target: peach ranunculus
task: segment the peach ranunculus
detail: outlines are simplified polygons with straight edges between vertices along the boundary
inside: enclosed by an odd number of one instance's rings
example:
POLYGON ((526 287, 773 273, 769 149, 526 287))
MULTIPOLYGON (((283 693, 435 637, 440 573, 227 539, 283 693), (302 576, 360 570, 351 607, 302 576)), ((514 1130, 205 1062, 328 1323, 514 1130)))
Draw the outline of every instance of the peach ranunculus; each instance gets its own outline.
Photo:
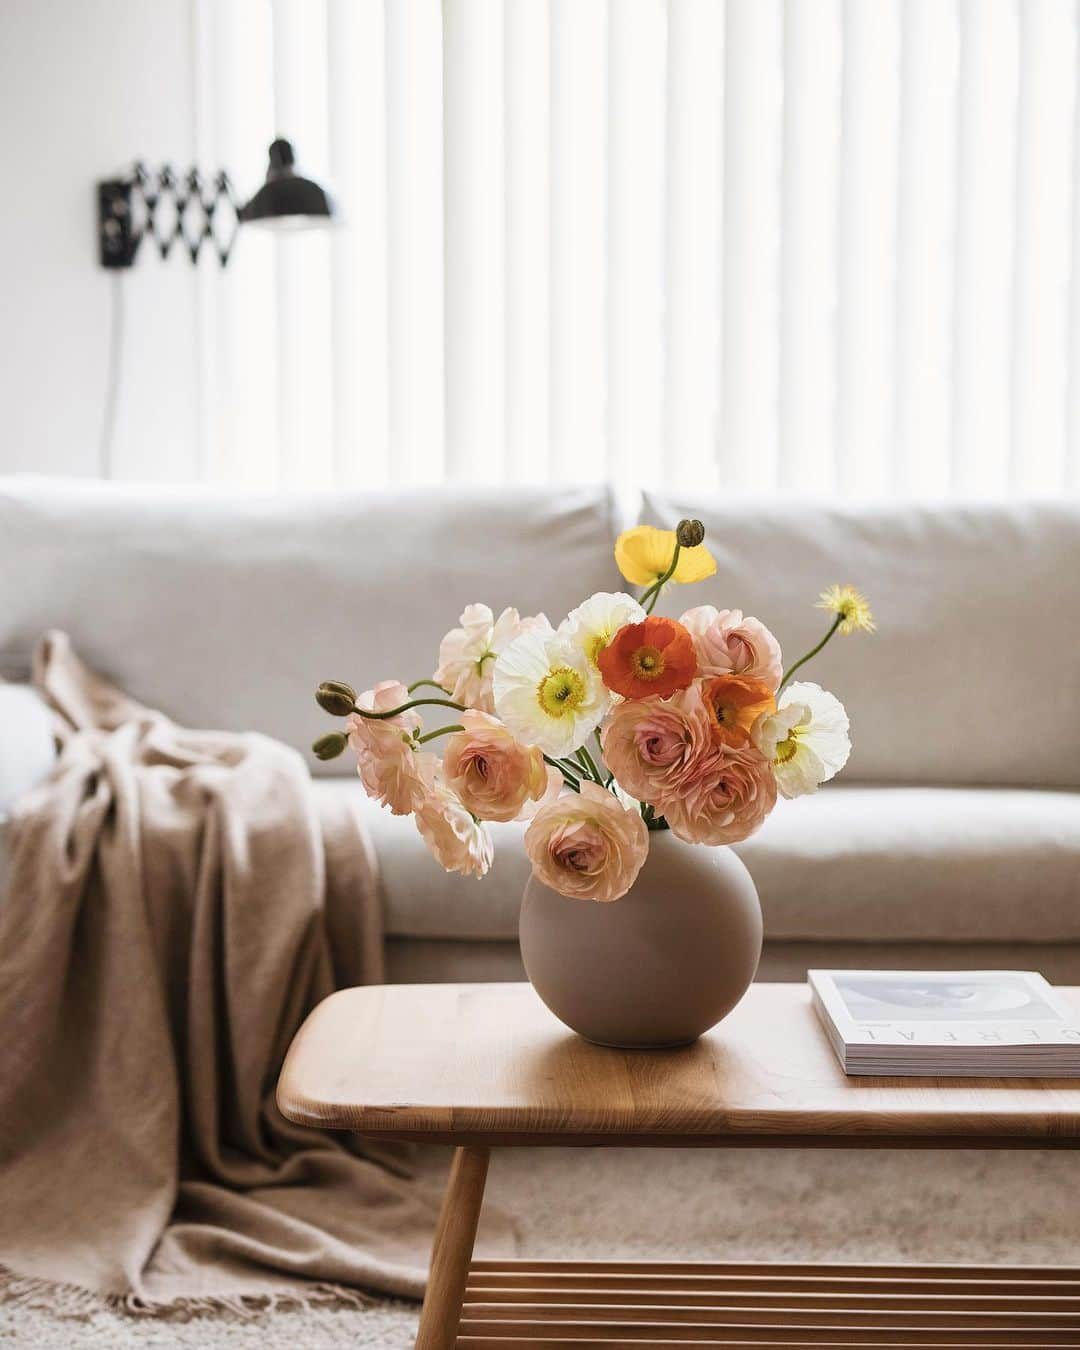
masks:
POLYGON ((496 658, 518 635, 536 629, 551 632, 551 625, 545 615, 521 618, 516 608, 508 607, 495 619, 491 608, 483 604, 471 604, 460 615, 460 626, 449 631, 442 640, 439 651, 439 663, 433 678, 457 703, 489 713, 495 712, 492 685, 496 658))
POLYGON ((718 610, 709 604, 689 609, 679 620, 693 637, 700 675, 707 676, 734 674, 760 679, 775 694, 782 677, 782 655, 780 645, 772 633, 756 618, 744 616, 741 610, 718 610))
POLYGON ((592 782, 582 781, 580 793, 567 793, 541 808, 525 832, 525 849, 536 879, 566 897, 604 902, 613 901, 625 895, 636 879, 648 853, 648 830, 637 807, 625 807, 612 793, 592 782))
POLYGON ((477 821, 438 770, 426 780, 426 790, 418 799, 414 807, 414 819, 418 829, 431 853, 445 870, 467 876, 484 877, 493 862, 494 846, 487 825, 477 821))
POLYGON ((682 782, 696 761, 712 753, 714 743, 713 717, 703 698, 700 682, 696 682, 687 689, 676 693, 670 699, 630 700, 619 704, 611 714, 602 734, 604 760, 620 786, 633 797, 651 803, 678 799, 682 782))
POLYGON ((478 819, 504 822, 531 816, 544 798, 556 796, 563 783, 561 773, 547 765, 539 747, 522 745, 498 719, 480 711, 462 713, 459 720, 464 729, 448 737, 444 753, 444 771, 447 784, 458 796, 465 807, 478 819))
MULTIPOLYGON (((416 710, 411 709, 392 718, 380 720, 367 719, 354 712, 347 717, 346 726, 349 742, 356 755, 358 774, 368 795, 386 805, 396 815, 409 814, 414 808, 415 799, 424 791, 424 775, 435 758, 431 753, 417 751, 413 735, 422 725, 422 719, 416 710)), ((396 681, 385 681, 357 697, 357 706, 373 712, 385 712, 409 701, 410 696, 405 686, 396 681)))
POLYGON ((654 804, 663 813, 675 834, 688 842, 715 845, 737 843, 757 830, 776 804, 777 785, 770 763, 752 742, 738 743, 715 742, 711 753, 696 759, 683 776, 676 796, 654 804))

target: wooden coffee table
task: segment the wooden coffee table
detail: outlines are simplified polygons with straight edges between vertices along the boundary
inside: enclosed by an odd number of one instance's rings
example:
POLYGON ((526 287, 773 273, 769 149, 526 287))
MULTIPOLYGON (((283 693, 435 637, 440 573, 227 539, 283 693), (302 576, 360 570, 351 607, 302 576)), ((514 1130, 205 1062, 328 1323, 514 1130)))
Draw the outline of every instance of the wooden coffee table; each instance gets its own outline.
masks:
MULTIPOLYGON (((380 1137, 457 1145, 439 1221, 417 1343, 418 1350, 517 1350, 560 1347, 727 1346, 1025 1347, 1080 1346, 1080 1268, 520 1261, 471 1259, 491 1147, 504 1146, 1075 1148, 1080 1144, 1080 1083, 1066 1080, 970 1080, 845 1078, 800 985, 757 984, 725 1022, 691 1047, 660 1052, 620 1051, 595 1047, 566 1030, 525 984, 361 987, 334 994, 311 1013, 291 1047, 277 1088, 280 1108, 291 1121, 380 1137)), ((1080 1193, 1077 1189, 1077 1242, 1080 1251, 1080 1193)), ((1067 991, 1080 1006, 1080 989, 1067 991)))

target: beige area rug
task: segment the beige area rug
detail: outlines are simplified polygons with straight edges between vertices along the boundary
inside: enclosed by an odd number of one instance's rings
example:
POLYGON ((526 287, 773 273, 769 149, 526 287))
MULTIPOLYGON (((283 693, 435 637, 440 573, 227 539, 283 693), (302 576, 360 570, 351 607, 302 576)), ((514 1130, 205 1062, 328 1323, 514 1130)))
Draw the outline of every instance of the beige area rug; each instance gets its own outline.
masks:
MULTIPOLYGON (((795 1259, 963 1261, 1080 1264, 1080 1153, 978 1153, 814 1151, 503 1150, 493 1156, 487 1195, 517 1221, 520 1255, 543 1257, 614 1256, 678 1259, 795 1259)), ((0 1344, 35 1350, 325 1350, 409 1350, 416 1330, 416 1306, 385 1304, 367 1311, 335 1310, 265 1313, 246 1321, 222 1315, 180 1323, 133 1319, 110 1313, 63 1323, 44 1314, 0 1305, 0 1344)), ((434 1186, 441 1182, 449 1154, 433 1150, 421 1158, 421 1168, 434 1186)))

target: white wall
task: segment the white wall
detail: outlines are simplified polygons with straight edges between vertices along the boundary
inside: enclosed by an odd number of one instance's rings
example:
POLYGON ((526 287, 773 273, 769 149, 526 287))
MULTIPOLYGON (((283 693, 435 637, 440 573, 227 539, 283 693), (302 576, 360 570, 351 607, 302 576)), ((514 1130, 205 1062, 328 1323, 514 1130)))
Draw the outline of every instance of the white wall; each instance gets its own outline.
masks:
MULTIPOLYGON (((191 0, 3 0, 0 4, 0 125, 3 129, 4 206, 0 214, 0 470, 92 475, 98 471, 98 440, 104 397, 113 277, 96 263, 94 180, 110 176, 140 157, 152 163, 168 159, 185 168, 192 162, 195 137, 191 0)), ((164 264, 144 245, 134 269, 119 274, 126 314, 123 374, 114 448, 116 476, 187 477, 194 471, 200 413, 196 333, 198 297, 195 271, 185 255, 175 254, 164 264)))

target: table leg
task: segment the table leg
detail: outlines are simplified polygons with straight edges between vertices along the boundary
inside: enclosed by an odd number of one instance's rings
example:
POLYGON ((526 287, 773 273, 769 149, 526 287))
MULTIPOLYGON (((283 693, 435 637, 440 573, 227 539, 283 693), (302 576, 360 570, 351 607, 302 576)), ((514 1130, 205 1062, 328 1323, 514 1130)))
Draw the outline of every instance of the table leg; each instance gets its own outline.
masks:
POLYGON ((434 1240, 430 1272, 415 1345, 417 1350, 455 1350, 463 1302, 484 1191, 490 1153, 488 1148, 465 1146, 456 1148, 434 1240))

